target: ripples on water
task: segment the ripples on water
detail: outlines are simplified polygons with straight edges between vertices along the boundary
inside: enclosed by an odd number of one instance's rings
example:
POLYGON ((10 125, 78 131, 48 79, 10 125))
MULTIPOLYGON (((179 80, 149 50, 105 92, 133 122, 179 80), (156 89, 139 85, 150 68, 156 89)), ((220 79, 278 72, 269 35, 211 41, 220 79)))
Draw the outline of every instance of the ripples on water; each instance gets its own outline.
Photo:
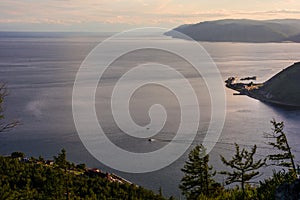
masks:
MULTIPOLYGON (((157 191, 161 184, 165 194, 179 196, 178 185, 182 175, 180 170, 186 158, 186 154, 170 166, 157 172, 145 174, 130 174, 117 172, 104 166, 89 155, 82 145, 76 133, 72 117, 71 99, 73 82, 80 64, 88 53, 100 41, 107 37, 106 35, 84 37, 79 35, 47 38, 38 36, 30 37, 17 36, 13 37, 0 37, 0 80, 6 82, 10 90, 5 107, 8 119, 19 118, 23 124, 1 137, 0 154, 8 154, 14 151, 22 151, 31 156, 42 156, 49 158, 59 152, 61 148, 66 148, 69 159, 77 163, 84 162, 89 166, 96 167, 117 173, 138 184, 157 191)), ((271 128, 269 121, 273 118, 285 121, 287 136, 296 156, 296 161, 300 163, 300 135, 298 131, 300 127, 300 111, 275 107, 244 96, 233 96, 231 91, 226 89, 227 99, 226 122, 220 139, 210 155, 212 163, 217 170, 223 167, 218 159, 220 153, 228 157, 233 153, 233 141, 249 148, 254 144, 258 145, 257 158, 264 157, 270 150, 263 136, 263 132, 269 132, 271 128)), ((259 81, 263 82, 300 58, 300 44, 251 44, 229 43, 201 43, 210 54, 216 63, 224 80, 231 76, 257 76, 259 81)), ((135 94, 132 116, 138 123, 143 124, 148 122, 147 109, 142 107, 146 104, 150 105, 157 100, 166 106, 172 117, 162 134, 157 135, 151 144, 148 140, 136 141, 124 136, 107 115, 103 102, 108 98, 103 92, 97 92, 97 112, 110 139, 123 148, 138 152, 145 152, 160 148, 169 142, 174 136, 179 115, 176 111, 177 104, 171 94, 158 88, 146 88, 146 92, 140 91, 135 94), (152 98, 145 94, 155 94, 152 98)), ((196 88, 200 102, 201 121, 198 135, 194 143, 200 143, 209 123, 210 104, 204 82, 200 79, 193 76, 194 72, 183 63, 177 62, 172 56, 155 52, 148 51, 147 56, 170 63, 187 76, 196 88)), ((156 42, 171 43, 178 43, 178 45, 188 45, 188 41, 167 38, 156 42)), ((111 70, 108 75, 112 79, 105 79, 104 84, 107 88, 112 87, 111 83, 117 71, 111 70)), ((132 65, 132 57, 123 58, 123 63, 116 63, 116 69, 124 64, 132 65)), ((187 142, 188 138, 184 140, 172 141, 179 143, 187 142)), ((143 63, 143 57, 139 54, 139 62, 143 63)), ((264 175, 268 175, 271 170, 264 170, 264 175)), ((222 177, 217 178, 222 182, 222 177)))

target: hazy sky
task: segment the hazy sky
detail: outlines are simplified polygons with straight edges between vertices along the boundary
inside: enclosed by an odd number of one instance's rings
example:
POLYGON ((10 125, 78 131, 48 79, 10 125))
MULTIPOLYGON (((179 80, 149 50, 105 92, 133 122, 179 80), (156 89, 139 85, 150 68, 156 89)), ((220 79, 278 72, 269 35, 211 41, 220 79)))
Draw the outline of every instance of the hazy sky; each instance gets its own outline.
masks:
POLYGON ((170 28, 183 24, 200 22, 200 21, 230 18, 272 19, 277 18, 300 18, 300 0, 253 0, 249 1, 241 0, 0 0, 0 30, 17 30, 58 31, 119 31, 137 27, 156 26, 170 28))

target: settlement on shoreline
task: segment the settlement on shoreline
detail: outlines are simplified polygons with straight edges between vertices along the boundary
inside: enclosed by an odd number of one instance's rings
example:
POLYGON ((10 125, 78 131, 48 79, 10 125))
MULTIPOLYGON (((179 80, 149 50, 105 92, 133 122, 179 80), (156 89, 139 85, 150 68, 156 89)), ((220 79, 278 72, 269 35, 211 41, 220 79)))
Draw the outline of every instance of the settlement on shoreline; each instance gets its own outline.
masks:
POLYGON ((238 92, 233 95, 246 95, 252 98, 259 100, 263 102, 284 106, 295 107, 299 108, 300 106, 300 61, 287 68, 278 73, 266 82, 262 83, 255 83, 251 80, 256 80, 256 76, 243 78, 239 79, 236 77, 229 77, 225 82, 227 87, 238 92), (248 81, 252 81, 248 83, 241 82, 246 80, 248 81))

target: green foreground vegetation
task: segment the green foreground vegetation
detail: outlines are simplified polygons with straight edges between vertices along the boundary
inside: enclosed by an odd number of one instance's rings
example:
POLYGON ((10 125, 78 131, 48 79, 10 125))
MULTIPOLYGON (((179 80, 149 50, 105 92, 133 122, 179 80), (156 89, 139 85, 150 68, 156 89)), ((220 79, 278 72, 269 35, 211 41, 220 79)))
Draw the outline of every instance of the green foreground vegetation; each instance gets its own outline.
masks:
MULTIPOLYGON (((165 199, 162 195, 162 190, 157 195, 152 191, 133 184, 116 175, 102 172, 98 169, 87 169, 84 164, 75 165, 66 160, 66 151, 62 150, 57 156, 54 156, 54 160, 49 160, 45 161, 42 157, 36 158, 26 158, 24 153, 20 152, 14 152, 9 156, 0 156, 0 199, 6 200, 25 199, 43 200, 78 199, 92 200, 96 199, 103 200, 139 200, 146 199, 161 200, 165 199)), ((0 135, 20 124, 18 120, 10 121, 5 120, 3 105, 4 100, 8 93, 6 85, 0 83, 0 135)))
MULTIPOLYGON (((213 166, 209 166, 209 155, 205 153, 205 149, 202 145, 198 145, 190 152, 187 160, 182 170, 185 174, 179 187, 182 191, 182 194, 189 200, 235 199, 239 200, 254 199, 278 199, 275 194, 278 187, 284 184, 292 184, 297 178, 297 170, 295 166, 294 158, 283 129, 283 122, 278 123, 272 120, 274 128, 272 134, 266 135, 266 137, 273 139, 268 143, 277 150, 276 154, 269 155, 264 159, 256 160, 254 157, 257 149, 256 145, 250 150, 244 149, 240 149, 239 145, 235 144, 236 151, 230 160, 221 156, 222 163, 233 170, 217 172, 213 170, 213 166), (273 171, 273 176, 256 184, 252 184, 251 180, 259 174, 259 168, 268 165, 275 165, 278 167, 288 167, 290 170, 285 170, 273 171), (225 184, 237 183, 237 185, 228 189, 221 184, 214 180, 214 176, 218 173, 226 176, 225 184)), ((76 165, 66 160, 66 152, 64 149, 52 160, 45 160, 41 157, 37 158, 26 158, 23 152, 14 152, 9 156, 0 156, 0 199, 99 199, 103 200, 108 199, 122 199, 126 200, 151 199, 163 200, 161 188, 159 194, 155 194, 154 192, 135 185, 113 174, 104 173, 97 169, 92 169, 86 168, 85 164, 80 164, 76 165)), ((299 186, 295 189, 297 198, 300 190, 299 186)), ((168 199, 175 199, 172 196, 168 199)), ((294 198, 284 198, 287 199, 296 199, 294 198)))
POLYGON ((63 199, 97 199, 101 200, 116 199, 132 200, 149 199, 164 200, 162 196, 150 191, 136 185, 110 179, 106 177, 101 177, 101 172, 89 173, 83 164, 76 165, 67 161, 64 149, 57 157, 54 157, 54 161, 46 161, 42 158, 25 158, 23 153, 19 152, 15 152, 10 156, 5 157, 1 156, 0 159, 0 199, 39 199, 43 200, 52 199, 58 200, 63 199))
MULTIPOLYGON (((274 150, 274 154, 268 155, 264 159, 256 160, 255 156, 257 148, 255 144, 250 151, 246 149, 240 149, 239 145, 235 143, 235 153, 230 160, 220 155, 222 163, 233 170, 217 172, 226 176, 225 184, 229 185, 233 183, 238 183, 235 187, 227 189, 221 184, 214 180, 214 176, 218 173, 213 170, 213 166, 209 166, 209 156, 202 145, 197 145, 189 154, 188 159, 182 169, 185 175, 182 179, 179 187, 187 200, 210 200, 214 199, 225 200, 248 200, 296 199, 300 199, 300 180, 294 185, 299 169, 299 165, 297 170, 293 155, 286 136, 283 130, 284 126, 283 122, 270 121, 274 127, 271 134, 266 134, 266 138, 270 139, 269 144, 274 150), (259 169, 264 166, 274 165, 283 169, 273 172, 273 176, 256 184, 252 184, 251 180, 259 174, 259 169), (292 187, 288 184, 294 184, 292 187)), ((67 161, 64 148, 53 160, 45 161, 42 157, 29 159, 21 152, 14 152, 9 156, 0 156, 0 199, 10 200, 17 199, 39 199, 43 200, 52 199, 58 200, 63 199, 87 199, 112 200, 116 199, 125 200, 161 200, 165 199, 162 195, 162 189, 159 190, 159 194, 155 194, 154 192, 135 185, 113 174, 104 173, 97 169, 87 169, 84 164, 76 165, 67 161)), ((4 117, 2 105, 7 92, 5 85, 0 85, 0 133, 8 131, 20 123, 17 121, 7 122, 4 117)), ((175 199, 171 197, 168 199, 175 199)))
POLYGON ((218 173, 226 176, 225 183, 227 185, 234 183, 238 184, 234 188, 225 189, 224 186, 217 182, 213 178, 217 172, 213 170, 213 166, 209 166, 209 155, 205 153, 205 148, 201 145, 197 145, 189 154, 188 160, 182 169, 185 175, 182 179, 179 187, 181 190, 183 195, 189 200, 209 200, 211 199, 230 200, 234 199, 239 200, 268 200, 277 199, 296 200, 300 199, 300 180, 295 184, 299 170, 299 165, 297 170, 295 165, 294 156, 290 147, 286 136, 283 130, 284 126, 284 122, 277 122, 274 120, 270 121, 274 127, 271 134, 267 134, 264 136, 270 140, 268 144, 274 149, 274 154, 268 155, 263 159, 255 160, 255 156, 257 148, 255 144, 250 151, 244 148, 241 150, 239 145, 235 143, 235 153, 229 161, 221 155, 221 161, 231 170, 218 172, 218 173), (255 184, 250 180, 259 175, 259 169, 264 166, 277 166, 283 169, 277 171, 273 170, 273 176, 267 179, 255 184), (290 187, 289 183, 294 185, 290 187))

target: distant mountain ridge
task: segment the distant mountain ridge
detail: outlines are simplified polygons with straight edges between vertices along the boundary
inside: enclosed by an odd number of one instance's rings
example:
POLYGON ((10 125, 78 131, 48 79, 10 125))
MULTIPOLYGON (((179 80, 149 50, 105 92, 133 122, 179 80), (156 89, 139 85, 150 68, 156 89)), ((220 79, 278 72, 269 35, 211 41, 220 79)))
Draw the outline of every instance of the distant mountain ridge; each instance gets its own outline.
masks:
POLYGON ((226 19, 222 20, 201 22, 196 24, 188 24, 182 25, 164 34, 175 38, 188 39, 181 34, 182 33, 197 41, 224 42, 251 42, 255 43, 274 42, 300 42, 300 19, 282 19, 266 20, 262 21, 258 20, 240 19, 226 19))

